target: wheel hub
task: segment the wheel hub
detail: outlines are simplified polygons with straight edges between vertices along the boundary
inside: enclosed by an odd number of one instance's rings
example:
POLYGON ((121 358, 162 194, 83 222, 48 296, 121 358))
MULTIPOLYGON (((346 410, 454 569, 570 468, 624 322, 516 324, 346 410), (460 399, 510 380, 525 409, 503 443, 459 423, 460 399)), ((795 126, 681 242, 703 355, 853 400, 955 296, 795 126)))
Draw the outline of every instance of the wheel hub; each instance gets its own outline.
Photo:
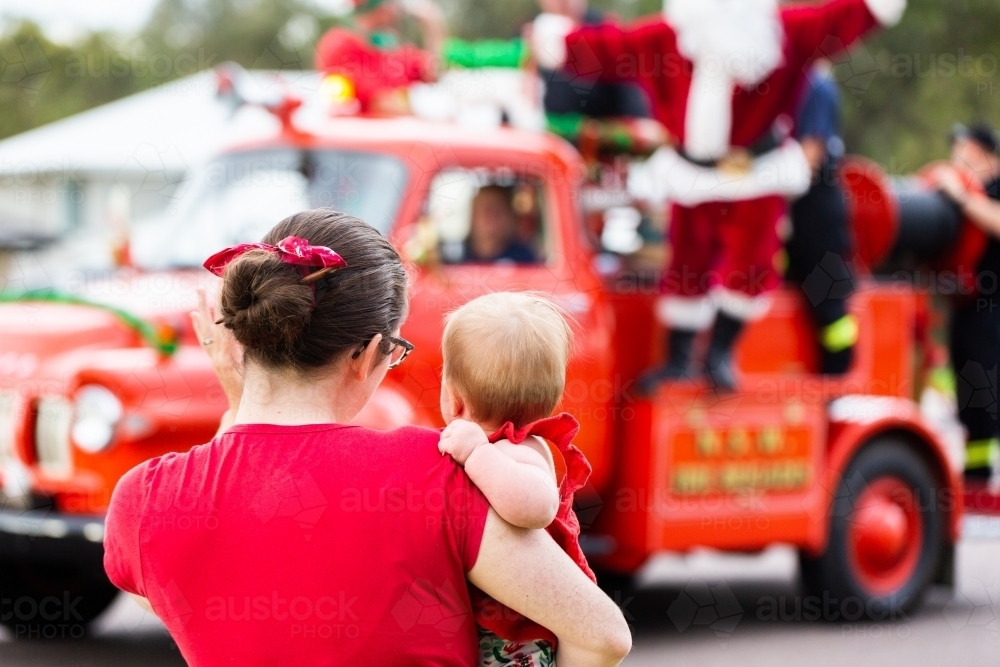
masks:
POLYGON ((868 499, 855 513, 855 526, 858 554, 861 559, 881 568, 887 568, 897 564, 904 552, 908 535, 908 527, 904 510, 893 502, 881 497, 868 499))
POLYGON ((891 595, 898 592, 915 572, 923 546, 923 524, 917 498, 909 484, 896 477, 882 477, 873 481, 857 498, 848 525, 850 556, 855 576, 864 587, 875 595, 891 595))

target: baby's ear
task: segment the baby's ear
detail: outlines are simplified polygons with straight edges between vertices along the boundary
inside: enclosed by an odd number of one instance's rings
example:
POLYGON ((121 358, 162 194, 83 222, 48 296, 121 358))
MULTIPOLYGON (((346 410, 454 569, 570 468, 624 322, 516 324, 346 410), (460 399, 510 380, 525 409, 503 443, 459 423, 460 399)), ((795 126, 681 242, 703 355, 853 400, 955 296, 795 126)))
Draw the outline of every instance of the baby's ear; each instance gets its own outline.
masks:
POLYGON ((454 419, 469 419, 468 409, 463 399, 452 387, 449 382, 442 380, 442 399, 447 402, 448 411, 454 419))
POLYGON ((471 420, 472 418, 468 406, 459 394, 454 392, 451 394, 452 400, 453 413, 458 419, 471 420))

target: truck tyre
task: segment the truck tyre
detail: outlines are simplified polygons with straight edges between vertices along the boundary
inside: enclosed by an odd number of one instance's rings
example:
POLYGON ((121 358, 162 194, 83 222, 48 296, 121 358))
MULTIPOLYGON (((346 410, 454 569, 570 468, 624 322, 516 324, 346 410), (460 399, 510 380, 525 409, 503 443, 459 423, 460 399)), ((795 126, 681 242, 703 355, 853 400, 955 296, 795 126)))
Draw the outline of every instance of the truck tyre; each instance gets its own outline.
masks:
POLYGON ((107 578, 102 569, 95 566, 4 560, 0 562, 0 595, 4 603, 0 616, 0 622, 8 628, 15 639, 60 639, 79 638, 86 634, 88 625, 110 606, 119 592, 107 578))
POLYGON ((821 609, 820 617, 826 621, 887 620, 898 619, 916 606, 937 571, 944 546, 943 532, 945 513, 940 506, 938 479, 924 458, 906 441, 898 437, 884 436, 874 440, 857 453, 842 477, 829 515, 829 538, 826 551, 816 558, 802 553, 800 560, 803 579, 809 594, 817 598, 814 608, 821 609))
POLYGON ((616 594, 620 598, 636 590, 636 577, 632 574, 597 568, 594 571, 597 578, 598 586, 613 599, 616 599, 616 594))

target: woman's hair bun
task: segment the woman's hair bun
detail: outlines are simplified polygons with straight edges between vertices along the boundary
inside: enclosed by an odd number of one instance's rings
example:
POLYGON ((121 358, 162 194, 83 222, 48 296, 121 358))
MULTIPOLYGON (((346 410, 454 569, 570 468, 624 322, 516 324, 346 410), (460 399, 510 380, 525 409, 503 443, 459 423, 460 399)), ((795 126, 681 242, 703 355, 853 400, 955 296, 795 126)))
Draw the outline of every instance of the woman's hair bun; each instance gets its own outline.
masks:
POLYGON ((283 220, 264 236, 262 243, 273 245, 290 236, 307 239, 311 245, 328 247, 342 256, 347 264, 310 285, 302 285, 300 269, 285 263, 276 255, 263 250, 248 252, 227 266, 223 279, 221 302, 222 321, 244 348, 245 360, 272 369, 293 369, 304 374, 324 368, 337 358, 363 348, 375 335, 390 336, 399 329, 407 313, 407 276, 400 257, 392 245, 378 230, 355 217, 330 209, 316 209, 301 212, 283 220))
POLYGON ((287 349, 294 346, 312 316, 314 295, 311 287, 301 283, 301 276, 294 266, 284 263, 275 255, 262 250, 249 252, 233 262, 226 268, 220 302, 223 325, 233 331, 235 337, 245 348, 260 350, 287 349))

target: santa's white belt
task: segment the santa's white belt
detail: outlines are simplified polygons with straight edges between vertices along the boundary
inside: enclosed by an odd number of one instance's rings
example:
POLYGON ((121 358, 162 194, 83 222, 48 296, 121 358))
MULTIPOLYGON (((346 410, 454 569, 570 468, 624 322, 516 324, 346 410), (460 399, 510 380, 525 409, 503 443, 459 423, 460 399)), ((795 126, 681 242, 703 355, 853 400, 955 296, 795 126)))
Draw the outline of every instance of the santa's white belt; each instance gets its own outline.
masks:
POLYGON ((807 159, 798 142, 789 139, 777 148, 755 158, 740 171, 723 162, 716 166, 697 165, 684 158, 672 147, 659 148, 644 164, 635 164, 629 172, 628 191, 638 198, 659 203, 668 201, 688 207, 710 202, 745 201, 773 195, 797 198, 807 191, 811 182, 811 172, 807 159))

